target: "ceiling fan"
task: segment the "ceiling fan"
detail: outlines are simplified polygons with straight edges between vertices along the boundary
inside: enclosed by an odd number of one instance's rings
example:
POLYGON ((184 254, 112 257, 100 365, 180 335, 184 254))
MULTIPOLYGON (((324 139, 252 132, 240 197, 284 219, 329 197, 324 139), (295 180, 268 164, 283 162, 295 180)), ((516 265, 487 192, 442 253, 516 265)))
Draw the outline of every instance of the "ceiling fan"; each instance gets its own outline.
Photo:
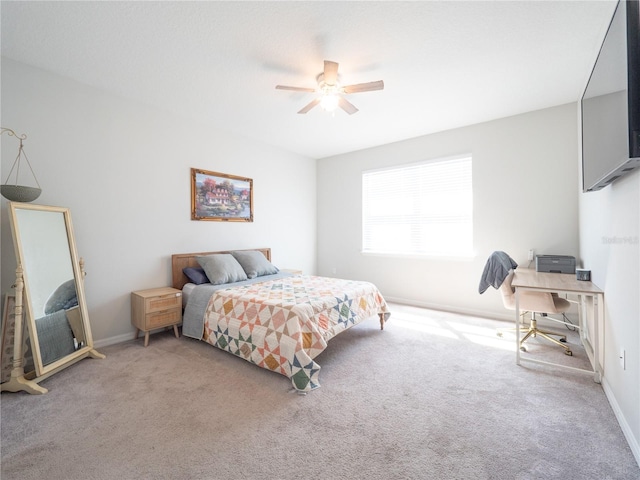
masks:
POLYGON ((338 62, 324 60, 324 71, 316 77, 317 87, 313 88, 276 85, 275 89, 315 93, 319 93, 320 95, 296 113, 305 114, 314 107, 319 104, 327 111, 332 111, 339 107, 344 110, 347 114, 351 115, 359 111, 352 103, 345 99, 343 95, 384 89, 384 83, 382 80, 345 86, 340 86, 338 75, 338 62))

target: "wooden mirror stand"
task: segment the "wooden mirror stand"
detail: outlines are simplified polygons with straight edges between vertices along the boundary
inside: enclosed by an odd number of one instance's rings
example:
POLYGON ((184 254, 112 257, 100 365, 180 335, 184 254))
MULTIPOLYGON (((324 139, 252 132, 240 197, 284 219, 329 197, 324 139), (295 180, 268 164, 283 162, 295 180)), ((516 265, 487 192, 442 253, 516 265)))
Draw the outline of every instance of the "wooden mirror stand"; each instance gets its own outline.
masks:
POLYGON ((106 357, 94 349, 84 291, 84 263, 77 255, 69 209, 65 208, 10 202, 9 206, 12 231, 17 263, 16 274, 13 328, 14 332, 10 378, 4 372, 0 391, 18 392, 25 391, 31 394, 42 394, 48 392, 39 382, 84 358, 102 358, 106 357), (26 336, 27 332, 35 371, 25 373, 26 336))

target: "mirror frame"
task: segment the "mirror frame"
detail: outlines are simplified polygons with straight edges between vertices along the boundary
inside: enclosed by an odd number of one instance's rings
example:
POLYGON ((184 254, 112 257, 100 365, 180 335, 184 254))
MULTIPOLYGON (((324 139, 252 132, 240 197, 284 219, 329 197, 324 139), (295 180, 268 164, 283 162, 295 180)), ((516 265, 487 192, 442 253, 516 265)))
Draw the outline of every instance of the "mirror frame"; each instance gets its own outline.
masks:
MULTIPOLYGON (((9 202, 10 220, 16 259, 19 269, 22 268, 22 274, 24 285, 23 296, 26 315, 26 320, 35 368, 36 382, 43 379, 60 370, 88 356, 96 358, 105 358, 102 354, 98 353, 94 348, 84 290, 84 277, 85 273, 81 261, 78 257, 70 212, 69 208, 39 205, 16 202, 9 202), (73 352, 46 365, 43 365, 33 310, 28 272, 25 267, 24 250, 16 210, 26 210, 45 211, 63 214, 74 278, 76 285, 76 293, 80 310, 85 339, 85 345, 73 352)), ((22 356, 25 352, 19 352, 22 356)))

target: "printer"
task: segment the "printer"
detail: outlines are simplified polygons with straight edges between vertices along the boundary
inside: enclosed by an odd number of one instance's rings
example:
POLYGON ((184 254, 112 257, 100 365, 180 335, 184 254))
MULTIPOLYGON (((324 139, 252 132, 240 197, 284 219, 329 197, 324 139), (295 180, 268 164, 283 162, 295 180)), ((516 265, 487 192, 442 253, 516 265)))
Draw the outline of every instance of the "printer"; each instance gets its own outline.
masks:
POLYGON ((563 255, 536 255, 535 260, 537 272, 560 273, 571 274, 575 274, 576 266, 576 262, 575 257, 563 255))

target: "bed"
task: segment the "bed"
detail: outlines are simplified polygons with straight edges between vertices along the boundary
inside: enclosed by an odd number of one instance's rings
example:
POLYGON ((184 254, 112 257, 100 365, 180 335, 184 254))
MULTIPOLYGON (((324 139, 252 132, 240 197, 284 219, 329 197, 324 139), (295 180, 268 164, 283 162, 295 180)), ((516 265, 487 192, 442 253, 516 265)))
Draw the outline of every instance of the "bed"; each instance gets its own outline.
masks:
POLYGON ((266 369, 282 374, 290 379, 295 390, 305 392, 318 388, 320 367, 314 360, 327 346, 328 341, 340 333, 372 317, 378 317, 382 330, 390 314, 387 304, 375 285, 367 282, 294 274, 281 271, 271 264, 271 251, 268 247, 259 249, 192 253, 172 255, 172 287, 182 290, 184 299, 183 335, 203 341, 266 369))

